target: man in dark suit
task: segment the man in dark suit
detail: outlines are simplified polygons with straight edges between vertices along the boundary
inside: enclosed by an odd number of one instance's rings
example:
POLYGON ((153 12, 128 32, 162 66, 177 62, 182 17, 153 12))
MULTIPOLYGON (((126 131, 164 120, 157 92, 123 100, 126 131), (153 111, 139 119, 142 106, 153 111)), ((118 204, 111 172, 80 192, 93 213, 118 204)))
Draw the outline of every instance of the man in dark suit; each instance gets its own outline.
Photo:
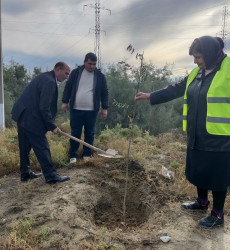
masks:
POLYGON ((68 78, 71 70, 67 64, 63 62, 58 62, 52 71, 40 74, 34 78, 31 82, 24 90, 15 103, 12 110, 12 119, 17 122, 18 130, 18 136, 20 156, 20 163, 21 181, 27 181, 27 180, 40 177, 42 174, 36 174, 30 170, 29 154, 32 147, 41 166, 44 177, 47 183, 51 184, 53 183, 66 181, 70 179, 68 176, 62 176, 58 175, 53 165, 48 142, 46 136, 46 131, 51 131, 56 134, 60 131, 54 122, 57 111, 57 107, 58 91, 57 82, 62 82, 68 78))

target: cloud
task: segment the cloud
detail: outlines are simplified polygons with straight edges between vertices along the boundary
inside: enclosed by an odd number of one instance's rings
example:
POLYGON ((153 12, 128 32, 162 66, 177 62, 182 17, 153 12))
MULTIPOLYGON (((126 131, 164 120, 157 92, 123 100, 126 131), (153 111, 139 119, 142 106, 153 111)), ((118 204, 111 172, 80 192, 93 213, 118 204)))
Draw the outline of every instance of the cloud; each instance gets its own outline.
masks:
POLYGON ((28 12, 42 5, 46 2, 45 0, 37 1, 19 0, 21 1, 11 0, 4 0, 6 1, 2 1, 2 9, 4 13, 10 16, 19 16, 28 12))
MULTIPOLYGON (((113 1, 105 0, 101 0, 100 20, 101 36, 100 34, 102 63, 117 62, 124 59, 128 60, 133 64, 137 63, 134 54, 127 53, 126 48, 130 43, 134 46, 135 52, 144 53, 146 61, 151 61, 158 65, 163 65, 166 63, 174 63, 176 68, 194 67, 192 58, 188 54, 188 49, 193 40, 197 37, 204 35, 210 35, 215 36, 221 30, 222 14, 223 6, 228 3, 227 0, 223 1, 179 0, 119 0, 113 1)), ((8 58, 16 53, 30 57, 31 65, 39 63, 43 66, 47 64, 49 58, 58 58, 62 56, 71 61, 76 60, 81 62, 86 53, 94 50, 95 20, 94 0, 67 0, 63 1, 59 0, 32 0, 2 0, 3 20, 3 48, 4 58, 8 58), (44 58, 43 64, 41 59, 44 58)))

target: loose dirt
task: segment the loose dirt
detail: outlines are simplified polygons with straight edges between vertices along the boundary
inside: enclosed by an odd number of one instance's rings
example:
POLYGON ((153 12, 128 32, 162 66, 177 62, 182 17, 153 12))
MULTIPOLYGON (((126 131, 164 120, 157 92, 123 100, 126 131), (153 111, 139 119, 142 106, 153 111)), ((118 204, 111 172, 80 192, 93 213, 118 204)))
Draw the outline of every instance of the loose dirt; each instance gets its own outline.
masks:
POLYGON ((130 161, 128 167, 129 171, 128 180, 127 199, 124 207, 124 197, 126 178, 126 171, 127 163, 125 159, 108 159, 96 157, 87 162, 80 162, 68 168, 57 169, 60 174, 70 176, 71 180, 67 182, 51 185, 45 184, 44 177, 24 183, 20 182, 18 173, 3 177, 0 181, 0 198, 1 202, 0 217, 0 249, 113 249, 128 249, 133 250, 138 249, 159 249, 164 250, 173 249, 177 250, 184 249, 224 250, 230 249, 230 219, 226 215, 224 227, 208 230, 201 229, 197 225, 197 220, 205 216, 205 213, 193 213, 181 210, 180 203, 189 198, 182 194, 177 194, 173 189, 173 184, 176 180, 167 178, 158 173, 154 168, 143 166, 137 162, 130 161), (164 243, 159 238, 165 232, 171 237, 171 241, 164 243), (29 226, 24 228, 19 226, 29 220, 29 226), (126 212, 124 216, 124 208, 126 212))

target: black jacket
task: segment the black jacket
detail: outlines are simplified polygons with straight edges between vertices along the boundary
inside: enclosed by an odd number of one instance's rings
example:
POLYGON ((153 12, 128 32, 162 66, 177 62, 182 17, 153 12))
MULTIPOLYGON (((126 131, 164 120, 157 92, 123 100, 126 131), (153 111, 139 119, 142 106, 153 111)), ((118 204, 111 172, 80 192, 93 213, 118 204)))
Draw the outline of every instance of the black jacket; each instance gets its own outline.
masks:
MULTIPOLYGON (((197 76, 194 80, 189 86, 187 92, 188 115, 187 116, 187 139, 188 147, 195 149, 209 151, 220 151, 218 152, 230 151, 230 136, 226 136, 214 135, 208 133, 206 129, 207 103, 207 93, 213 79, 215 75, 217 70, 219 70, 220 66, 219 64, 214 71, 209 74, 205 76, 203 70, 200 70, 197 76)), ((165 88, 151 93, 150 97, 150 101, 152 105, 161 103, 169 101, 179 97, 183 96, 186 88, 187 77, 180 82, 176 84, 169 86, 165 88)))
MULTIPOLYGON (((101 72, 99 69, 95 69, 94 72, 93 102, 94 102, 94 111, 98 112, 100 108, 101 105, 103 109, 108 109, 108 90, 105 76, 101 72)), ((75 102, 76 93, 78 89, 80 78, 82 73, 84 69, 84 66, 80 66, 76 69, 72 70, 72 71, 66 83, 63 94, 62 98, 62 102, 65 103, 69 103, 70 111, 72 110, 75 102)))
POLYGON ((57 111, 57 105, 58 91, 56 78, 53 70, 49 72, 43 73, 34 78, 28 86, 24 90, 15 103, 12 110, 12 119, 17 122, 20 126, 24 128, 28 131, 33 133, 37 135, 44 135, 48 131, 52 131, 57 127, 53 121, 56 115, 57 111))

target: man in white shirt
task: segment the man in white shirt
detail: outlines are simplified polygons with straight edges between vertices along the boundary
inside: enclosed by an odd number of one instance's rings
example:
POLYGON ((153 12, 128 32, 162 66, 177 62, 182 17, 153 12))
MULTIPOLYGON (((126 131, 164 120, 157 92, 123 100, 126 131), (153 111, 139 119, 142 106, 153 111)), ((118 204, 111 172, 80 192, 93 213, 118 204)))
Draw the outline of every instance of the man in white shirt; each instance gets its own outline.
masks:
MULTIPOLYGON (((96 68, 97 58, 95 54, 91 52, 85 55, 84 65, 80 66, 72 71, 70 76, 67 82, 63 93, 62 102, 62 110, 65 112, 70 111, 70 117, 71 135, 80 139, 81 137, 82 129, 84 126, 84 141, 92 145, 93 145, 94 141, 95 128, 97 115, 100 110, 102 119, 107 117, 108 101, 108 90, 105 76, 100 70, 96 68)), ((70 139, 70 146, 69 153, 70 163, 75 163, 78 157, 78 153, 79 143, 70 139)), ((92 153, 90 148, 83 146, 83 159, 87 160, 91 155, 92 153)))

